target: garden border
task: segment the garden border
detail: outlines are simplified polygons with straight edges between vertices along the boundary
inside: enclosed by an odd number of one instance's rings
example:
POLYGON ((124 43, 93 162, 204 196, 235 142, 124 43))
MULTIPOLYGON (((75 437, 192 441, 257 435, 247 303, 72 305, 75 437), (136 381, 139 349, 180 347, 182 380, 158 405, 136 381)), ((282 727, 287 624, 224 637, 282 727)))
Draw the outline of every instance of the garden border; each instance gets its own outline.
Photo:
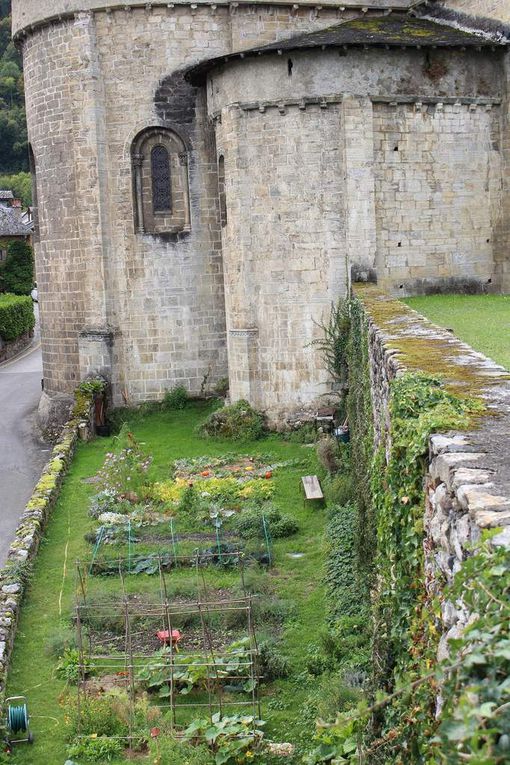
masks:
POLYGON ((31 574, 39 546, 45 532, 48 520, 59 496, 62 483, 72 461, 78 439, 83 437, 83 429, 92 431, 92 416, 93 394, 86 396, 82 395, 71 416, 65 425, 48 461, 45 466, 21 517, 8 553, 6 565, 0 570, 0 702, 5 695, 5 687, 24 593, 31 574))

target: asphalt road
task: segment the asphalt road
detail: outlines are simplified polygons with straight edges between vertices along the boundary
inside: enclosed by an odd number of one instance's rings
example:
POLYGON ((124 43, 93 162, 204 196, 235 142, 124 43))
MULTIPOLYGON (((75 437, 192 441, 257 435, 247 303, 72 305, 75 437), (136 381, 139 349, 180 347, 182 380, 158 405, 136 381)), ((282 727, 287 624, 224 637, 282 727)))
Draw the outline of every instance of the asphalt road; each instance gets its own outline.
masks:
POLYGON ((41 392, 42 363, 39 341, 35 338, 31 348, 21 353, 16 359, 0 364, 0 566, 4 563, 20 517, 38 479, 42 468, 50 454, 50 447, 38 439, 35 424, 35 416, 41 392))

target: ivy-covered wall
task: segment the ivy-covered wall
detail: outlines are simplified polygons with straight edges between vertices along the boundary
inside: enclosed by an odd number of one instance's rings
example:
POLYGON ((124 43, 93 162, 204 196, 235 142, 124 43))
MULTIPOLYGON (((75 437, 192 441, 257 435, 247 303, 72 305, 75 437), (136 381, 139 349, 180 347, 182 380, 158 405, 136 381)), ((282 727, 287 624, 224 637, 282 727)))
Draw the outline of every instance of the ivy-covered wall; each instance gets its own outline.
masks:
POLYGON ((373 630, 373 705, 365 716, 364 763, 493 763, 506 762, 507 731, 510 727, 510 692, 506 678, 510 673, 510 608, 506 604, 510 582, 510 481, 506 467, 509 458, 510 384, 506 371, 397 301, 388 298, 372 286, 357 286, 351 305, 351 327, 348 351, 349 373, 349 417, 356 488, 360 508, 358 554, 371 582, 373 630), (500 529, 487 535, 485 529, 500 529))

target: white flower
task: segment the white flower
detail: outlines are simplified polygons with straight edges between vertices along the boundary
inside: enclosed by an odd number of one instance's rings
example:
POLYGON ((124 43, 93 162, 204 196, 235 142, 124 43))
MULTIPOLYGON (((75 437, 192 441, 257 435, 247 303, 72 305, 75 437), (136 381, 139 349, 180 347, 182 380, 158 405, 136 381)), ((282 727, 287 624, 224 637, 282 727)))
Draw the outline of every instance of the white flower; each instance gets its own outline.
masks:
POLYGON ((105 512, 98 517, 98 521, 103 525, 108 525, 127 524, 130 520, 128 516, 119 513, 109 512, 105 512))

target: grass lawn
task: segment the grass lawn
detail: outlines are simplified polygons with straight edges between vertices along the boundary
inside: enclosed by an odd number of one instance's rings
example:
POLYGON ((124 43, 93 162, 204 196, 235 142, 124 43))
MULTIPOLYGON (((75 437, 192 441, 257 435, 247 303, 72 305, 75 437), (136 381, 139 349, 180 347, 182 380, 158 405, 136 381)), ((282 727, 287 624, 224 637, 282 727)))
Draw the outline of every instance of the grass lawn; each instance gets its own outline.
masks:
POLYGON ((459 338, 506 368, 510 370, 510 296, 494 295, 434 295, 430 296, 408 298, 404 302, 438 325, 452 329, 459 338))
MULTIPOLYGON (((325 509, 303 505, 300 488, 300 476, 318 472, 315 449, 271 435, 260 441, 242 444, 202 439, 195 434, 196 425, 210 412, 210 406, 195 403, 184 410, 135 417, 130 423, 133 433, 154 460, 152 469, 159 480, 169 479, 169 463, 178 458, 216 457, 229 452, 270 455, 274 461, 298 460, 300 464, 275 470, 273 478, 275 493, 273 500, 281 511, 294 517, 299 525, 298 534, 273 541, 274 567, 268 570, 258 566, 258 577, 265 577, 284 617, 262 617, 258 629, 267 636, 280 635, 282 653, 288 656, 292 669, 290 677, 261 686, 262 716, 267 722, 266 735, 275 740, 309 745, 314 728, 314 710, 308 700, 317 691, 318 681, 305 670, 310 645, 324 626, 327 615, 323 582, 325 509)), ((36 741, 32 747, 22 744, 16 747, 10 762, 31 765, 62 765, 66 759, 66 693, 70 690, 56 674, 57 656, 49 650, 60 632, 70 629, 76 590, 75 560, 79 558, 90 558, 93 546, 83 538, 95 525, 88 512, 90 497, 97 492, 97 486, 84 480, 96 475, 112 445, 112 439, 98 439, 88 444, 79 444, 76 456, 51 519, 35 565, 35 572, 23 605, 8 684, 8 694, 27 695, 36 741)), ((210 584, 214 587, 236 588, 237 572, 211 572, 210 584)), ((150 590, 156 578, 142 575, 128 577, 129 589, 150 590)), ((94 577, 106 593, 116 588, 115 580, 110 577, 94 577)), ((156 760, 141 755, 136 761, 146 763, 156 760)), ((189 574, 176 572, 185 579, 189 574)))

